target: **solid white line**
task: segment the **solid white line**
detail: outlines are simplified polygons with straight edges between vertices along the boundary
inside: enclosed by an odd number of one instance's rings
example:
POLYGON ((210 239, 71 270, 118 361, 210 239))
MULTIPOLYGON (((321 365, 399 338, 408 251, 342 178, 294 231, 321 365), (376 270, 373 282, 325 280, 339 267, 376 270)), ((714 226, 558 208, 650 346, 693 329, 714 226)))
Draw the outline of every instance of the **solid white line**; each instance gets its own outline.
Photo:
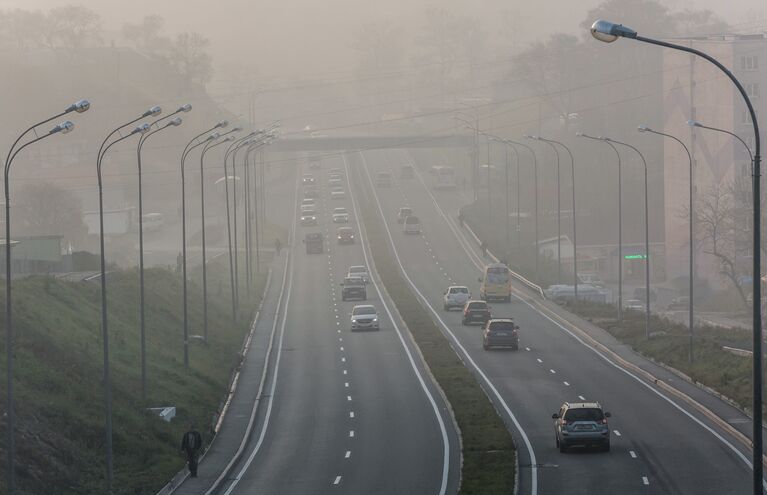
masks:
MULTIPOLYGON (((389 239, 392 251, 404 277, 412 288, 435 317, 445 332, 450 336, 456 347, 460 349, 467 361, 483 379, 515 426, 524 443, 530 459, 531 485, 531 495, 537 495, 538 476, 537 471, 537 462, 534 450, 528 436, 504 399, 484 372, 476 363, 463 345, 422 293, 414 283, 404 268, 387 222, 367 168, 367 164, 364 153, 360 152, 366 176, 373 191, 373 195, 389 239)), ((419 179, 421 174, 414 168, 419 179)), ((431 196, 431 191, 426 190, 431 196)))
POLYGON ((648 485, 650 484, 648 478, 646 477, 642 477, 642 480, 644 485, 648 485))
MULTIPOLYGON (((450 463, 450 445, 445 423, 439 408, 418 367, 395 319, 376 281, 371 276, 371 281, 403 347, 412 368, 432 408, 438 422, 443 442, 443 464, 441 484, 439 494, 446 495, 450 463)), ((355 219, 360 237, 360 243, 363 248, 363 255, 367 266, 371 266, 366 248, 366 240, 360 224, 356 198, 350 187, 350 195, 355 215, 355 219)), ((372 188, 372 181, 368 173, 364 155, 360 153, 362 160, 365 165, 366 175, 372 188)), ((347 177, 350 176, 346 156, 342 154, 347 177)), ((384 216, 374 188, 373 192, 380 214, 384 216)), ((388 229, 388 225, 385 225, 390 238, 391 234, 388 229)))
POLYGON ((637 458, 637 454, 632 450, 630 452, 629 450, 629 455, 633 458, 637 458))
MULTIPOLYGON (((290 265, 287 289, 285 293, 285 302, 282 308, 282 319, 280 323, 280 334, 272 379, 270 386, 270 394, 265 415, 263 420, 263 424, 257 442, 248 458, 227 489, 223 495, 229 495, 237 485, 244 474, 249 468, 252 462, 259 450, 265 437, 269 424, 280 366, 286 324, 292 291, 294 267, 292 260, 288 260, 290 265)), ((292 229, 290 238, 295 239, 296 224, 294 220, 292 224, 292 229)), ((297 217, 297 205, 294 212, 294 219, 297 217)), ((297 194, 298 188, 298 182, 296 185, 295 194, 297 194)), ((208 493, 217 487, 214 485, 208 493)), ((288 257, 290 257, 290 252, 288 251, 288 257)))
POLYGON ((333 483, 334 485, 338 485, 340 482, 342 478, 340 475, 336 477, 333 483))

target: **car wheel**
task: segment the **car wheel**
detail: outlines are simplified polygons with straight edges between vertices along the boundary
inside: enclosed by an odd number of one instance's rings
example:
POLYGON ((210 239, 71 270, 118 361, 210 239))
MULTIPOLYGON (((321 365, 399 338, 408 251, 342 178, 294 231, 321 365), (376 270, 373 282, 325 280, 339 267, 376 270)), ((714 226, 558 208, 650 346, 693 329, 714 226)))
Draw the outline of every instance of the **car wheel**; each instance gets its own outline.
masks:
POLYGON ((514 351, 518 351, 518 343, 517 345, 514 345, 510 348, 514 351))
POLYGON ((510 303, 511 301, 511 297, 510 295, 505 298, 505 302, 510 303))
POLYGON ((603 451, 606 452, 610 452, 611 446, 609 440, 603 447, 603 451))
POLYGON ((342 294, 342 301, 346 301, 346 296, 343 296, 342 294))
POLYGON ((565 444, 561 442, 560 441, 558 445, 559 449, 560 454, 561 453, 565 453, 567 450, 567 448, 565 444))
POLYGON ((465 326, 467 325, 467 321, 464 319, 462 319, 461 323, 464 327, 465 326))
POLYGON ((484 351, 485 350, 490 350, 490 346, 486 344, 483 344, 484 351))

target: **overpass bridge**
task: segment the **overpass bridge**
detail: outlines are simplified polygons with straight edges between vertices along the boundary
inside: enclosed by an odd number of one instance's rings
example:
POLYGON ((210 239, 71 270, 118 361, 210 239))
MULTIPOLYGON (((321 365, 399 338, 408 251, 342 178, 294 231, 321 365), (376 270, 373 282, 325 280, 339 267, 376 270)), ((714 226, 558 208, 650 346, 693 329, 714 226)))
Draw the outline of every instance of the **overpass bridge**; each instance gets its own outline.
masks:
POLYGON ((454 135, 425 135, 359 136, 341 136, 293 137, 288 136, 274 141, 268 148, 269 152, 331 151, 348 150, 365 150, 395 148, 436 148, 440 147, 463 148, 470 148, 474 143, 473 135, 464 134, 454 135))

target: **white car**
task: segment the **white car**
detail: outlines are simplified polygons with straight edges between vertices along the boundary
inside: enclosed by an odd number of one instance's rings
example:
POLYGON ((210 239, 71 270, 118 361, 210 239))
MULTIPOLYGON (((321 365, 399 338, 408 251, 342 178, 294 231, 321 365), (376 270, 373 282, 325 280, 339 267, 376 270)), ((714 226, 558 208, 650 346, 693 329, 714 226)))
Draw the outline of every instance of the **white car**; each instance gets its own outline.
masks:
POLYGON ((345 192, 342 190, 331 191, 331 199, 336 200, 342 200, 346 198, 345 192))
POLYGON ((379 320, 376 308, 372 305, 355 305, 352 310, 351 315, 351 331, 362 330, 379 330, 379 320))
POLYGON ((466 303, 471 297, 469 289, 465 286, 451 286, 444 292, 443 305, 444 310, 448 311, 454 308, 462 309, 466 303))
POLYGON ((315 206, 316 204, 316 202, 314 198, 303 198, 301 202, 301 206, 312 205, 310 206, 315 206))
POLYGON ((404 222, 404 226, 403 230, 405 234, 421 234, 421 226, 420 221, 418 217, 413 215, 410 215, 405 218, 404 222))
POLYGON ((351 266, 348 271, 347 277, 358 277, 362 278, 365 283, 369 283, 370 277, 367 267, 359 265, 361 266, 351 266))

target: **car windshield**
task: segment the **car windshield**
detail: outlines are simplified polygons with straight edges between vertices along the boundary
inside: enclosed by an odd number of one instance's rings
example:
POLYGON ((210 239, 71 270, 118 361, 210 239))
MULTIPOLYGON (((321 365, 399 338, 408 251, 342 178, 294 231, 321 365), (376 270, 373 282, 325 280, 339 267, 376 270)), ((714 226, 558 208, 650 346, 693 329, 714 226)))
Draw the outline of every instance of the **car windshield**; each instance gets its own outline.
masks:
POLYGON ((419 222, 419 221, 418 217, 414 216, 409 216, 405 219, 405 223, 408 224, 418 224, 419 222))
POLYGON ((409 208, 402 208, 399 213, 400 213, 401 216, 407 216, 411 214, 412 212, 413 211, 409 208))
POLYGON ((375 308, 371 306, 358 306, 353 309, 353 315, 372 315, 376 314, 375 308))
POLYGON ((348 277, 344 279, 344 285, 361 285, 364 283, 362 279, 358 277, 348 277))
POLYGON ((468 294, 468 289, 465 287, 453 287, 449 290, 451 294, 468 294))
POLYGON ((349 268, 349 273, 365 273, 367 272, 367 268, 362 266, 354 266, 349 268))
POLYGON ((569 409, 565 412, 564 419, 569 422, 576 421, 601 421, 604 417, 602 410, 597 408, 572 408, 574 409, 569 409))
POLYGON ((487 309, 487 305, 485 302, 479 301, 477 302, 473 302, 469 304, 469 309, 472 310, 482 310, 487 309))

